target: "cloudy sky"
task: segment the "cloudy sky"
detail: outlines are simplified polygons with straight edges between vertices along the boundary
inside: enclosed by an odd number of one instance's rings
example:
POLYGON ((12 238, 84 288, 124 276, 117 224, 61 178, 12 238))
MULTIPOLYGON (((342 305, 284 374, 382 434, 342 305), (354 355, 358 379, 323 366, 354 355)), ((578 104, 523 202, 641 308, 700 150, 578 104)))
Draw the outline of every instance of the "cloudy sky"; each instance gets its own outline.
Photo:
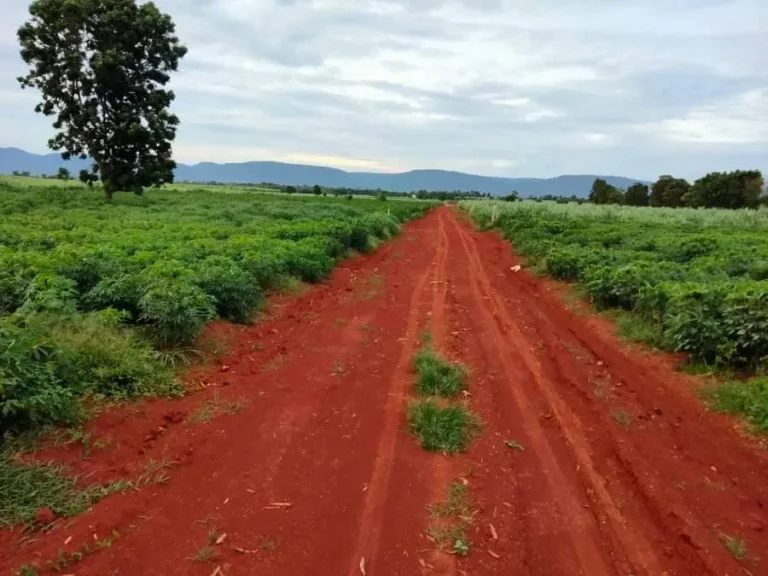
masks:
MULTIPOLYGON (((651 179, 665 172, 693 179, 709 171, 756 167, 768 173, 768 0, 156 0, 156 4, 175 18, 179 35, 190 50, 172 84, 177 96, 174 108, 182 122, 174 150, 180 162, 272 160, 333 166, 350 170, 399 171, 417 168, 453 169, 489 175, 546 177, 567 173, 598 173, 651 179)), ((26 0, 0 0, 0 144, 44 153, 51 120, 34 115, 35 93, 19 89, 14 77, 24 72, 14 33, 25 18, 26 0)))

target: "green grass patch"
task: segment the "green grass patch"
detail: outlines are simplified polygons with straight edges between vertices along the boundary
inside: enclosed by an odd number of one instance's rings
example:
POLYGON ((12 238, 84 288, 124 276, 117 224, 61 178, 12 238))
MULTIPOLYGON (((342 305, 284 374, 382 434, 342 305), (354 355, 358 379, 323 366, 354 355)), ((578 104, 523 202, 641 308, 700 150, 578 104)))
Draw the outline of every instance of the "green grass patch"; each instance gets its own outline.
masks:
POLYGON ((621 337, 630 342, 638 342, 653 347, 662 349, 666 347, 664 342, 663 333, 659 325, 651 320, 641 315, 623 310, 619 309, 610 309, 603 313, 614 322, 621 337))
POLYGON ((62 465, 29 463, 20 462, 6 451, 0 453, 0 527, 9 527, 16 524, 34 524, 36 512, 43 508, 49 508, 59 517, 66 517, 81 514, 97 501, 113 492, 123 492, 133 487, 133 483, 126 481, 116 481, 106 486, 95 485, 81 489, 77 484, 77 478, 66 476, 62 465))
POLYGON ((459 404, 442 407, 435 398, 415 400, 409 405, 408 416, 408 423, 413 434, 417 437, 422 448, 428 451, 447 452, 459 452, 465 450, 474 436, 479 432, 481 425, 479 418, 471 412, 463 405, 459 404))
POLYGON ((449 362, 437 355, 430 345, 426 345, 415 356, 413 362, 413 368, 416 375, 416 391, 419 395, 428 396, 439 396, 449 398, 457 395, 466 388, 467 372, 463 366, 449 362))
POLYGON ((720 384, 704 392, 705 397, 716 411, 741 415, 759 432, 768 433, 768 376, 763 376, 746 381, 731 381, 720 384))

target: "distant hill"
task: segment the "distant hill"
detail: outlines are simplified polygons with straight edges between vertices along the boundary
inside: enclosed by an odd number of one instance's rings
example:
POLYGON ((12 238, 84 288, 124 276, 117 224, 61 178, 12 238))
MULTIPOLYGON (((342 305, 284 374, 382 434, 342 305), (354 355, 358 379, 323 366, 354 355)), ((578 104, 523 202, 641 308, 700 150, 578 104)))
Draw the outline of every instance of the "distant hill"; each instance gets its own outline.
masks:
MULTIPOLYGON (((498 195, 505 195, 517 190, 522 196, 539 196, 546 195, 587 197, 595 177, 603 178, 610 184, 624 189, 638 180, 623 177, 586 175, 565 175, 547 179, 531 178, 504 178, 483 176, 444 170, 418 170, 394 174, 358 172, 348 172, 334 168, 264 161, 220 164, 207 162, 191 165, 179 164, 176 171, 176 181, 239 183, 257 183, 268 182, 286 185, 319 185, 325 187, 340 187, 384 190, 406 192, 422 190, 435 191, 476 191, 498 195)), ((67 167, 73 175, 88 167, 88 161, 79 160, 63 161, 59 154, 36 155, 16 148, 0 148, 0 173, 22 172, 27 171, 34 175, 55 174, 61 166, 67 167)))

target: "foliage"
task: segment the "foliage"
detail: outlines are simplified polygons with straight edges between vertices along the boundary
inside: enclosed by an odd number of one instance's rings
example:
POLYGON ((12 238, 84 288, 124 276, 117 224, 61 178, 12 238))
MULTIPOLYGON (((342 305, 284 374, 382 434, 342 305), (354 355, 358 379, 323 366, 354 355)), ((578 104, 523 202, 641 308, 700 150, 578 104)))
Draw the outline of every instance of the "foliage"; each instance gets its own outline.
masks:
POLYGON ((169 364, 188 353, 205 323, 215 317, 246 323, 262 301, 264 290, 278 288, 294 277, 313 282, 326 277, 338 259, 352 250, 367 251, 375 239, 396 235, 401 222, 425 213, 433 204, 411 200, 386 202, 362 201, 351 205, 343 199, 212 192, 198 187, 181 192, 157 190, 151 198, 126 196, 107 204, 100 200, 98 192, 72 181, 26 179, 22 186, 10 177, 0 196, 0 303, 0 431, 33 428, 46 423, 67 423, 80 419, 82 397, 129 398, 180 393, 169 364))
POLYGON ((660 177, 652 186, 649 202, 649 206, 679 207, 684 205, 684 200, 689 193, 691 186, 686 180, 672 177, 673 176, 665 175, 660 177))
POLYGON ((621 204, 623 201, 623 194, 619 189, 609 184, 603 179, 598 178, 594 182, 589 195, 589 201, 594 204, 621 204))
POLYGON ((746 171, 739 170, 728 173, 721 173, 715 172, 708 174, 694 183, 689 195, 685 200, 688 205, 695 207, 702 207, 736 209, 741 208, 758 208, 764 183, 762 174, 758 170, 746 171))
MULTIPOLYGON (((186 51, 177 38, 172 20, 151 2, 139 4, 134 0, 36 0, 29 6, 30 20, 18 30, 22 58, 31 67, 27 75, 19 78, 20 86, 38 88, 43 96, 35 111, 48 116, 57 116, 53 124, 58 133, 48 143, 53 150, 61 150, 64 159, 76 156, 93 159, 92 177, 100 175, 108 199, 115 191, 128 190, 140 193, 143 187, 172 182, 175 165, 171 158, 171 146, 179 120, 167 110, 174 98, 173 92, 164 88, 186 51)), ((89 180, 88 175, 81 175, 81 181, 89 180)))
POLYGON ((628 187, 624 196, 624 204, 632 206, 648 206, 649 202, 649 188, 645 183, 636 182, 628 187))
POLYGON ((757 371, 768 362, 768 284, 765 273, 768 256, 768 211, 741 211, 583 206, 550 204, 486 202, 462 203, 482 227, 494 222, 515 245, 517 250, 533 261, 543 260, 547 272, 557 278, 580 283, 594 304, 601 309, 619 308, 639 318, 630 328, 643 339, 668 349, 687 352, 693 359, 718 367, 757 371))
POLYGON ((768 432, 768 377, 762 376, 749 381, 731 381, 723 383, 710 391, 708 395, 714 407, 720 411, 744 415, 749 423, 762 432, 768 432))

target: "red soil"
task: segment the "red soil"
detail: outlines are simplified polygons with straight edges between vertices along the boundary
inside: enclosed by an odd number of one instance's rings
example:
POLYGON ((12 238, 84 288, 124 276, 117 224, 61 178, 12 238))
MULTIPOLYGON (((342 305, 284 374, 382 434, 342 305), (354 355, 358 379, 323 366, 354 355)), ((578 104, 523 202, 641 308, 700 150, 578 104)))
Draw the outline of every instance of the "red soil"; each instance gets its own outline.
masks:
POLYGON ((183 399, 122 406, 103 413, 87 427, 94 437, 108 443, 83 460, 81 447, 49 449, 36 457, 55 456, 94 482, 141 475, 150 460, 167 464, 168 481, 104 499, 79 518, 57 521, 52 530, 32 538, 17 531, 0 532, 0 574, 11 574, 25 563, 37 564, 43 574, 60 549, 71 552, 109 537, 113 542, 62 570, 77 575, 271 574, 288 575, 537 574, 768 575, 768 512, 768 454, 739 434, 732 420, 706 411, 692 391, 692 379, 674 371, 669 357, 622 347, 604 320, 568 311, 552 284, 511 268, 518 263, 510 248, 494 233, 476 233, 454 210, 442 208, 407 226, 400 236, 371 255, 343 263, 328 281, 300 296, 275 299, 270 317, 255 327, 213 326, 211 336, 228 336, 233 342, 218 366, 194 369, 187 377, 204 389, 183 399), (405 428, 404 414, 411 388, 410 362, 421 331, 430 329, 438 350, 471 368, 468 403, 484 420, 484 429, 467 453, 453 457, 422 452, 405 428), (476 510, 466 559, 438 551, 425 535, 429 503, 441 500, 447 485, 458 478, 466 479, 476 510), (216 535, 226 534, 208 562, 194 561, 213 527, 216 535), (747 545, 747 557, 738 562, 721 542, 726 535, 741 538, 747 545), (510 450, 504 440, 520 441, 525 451, 510 450))

